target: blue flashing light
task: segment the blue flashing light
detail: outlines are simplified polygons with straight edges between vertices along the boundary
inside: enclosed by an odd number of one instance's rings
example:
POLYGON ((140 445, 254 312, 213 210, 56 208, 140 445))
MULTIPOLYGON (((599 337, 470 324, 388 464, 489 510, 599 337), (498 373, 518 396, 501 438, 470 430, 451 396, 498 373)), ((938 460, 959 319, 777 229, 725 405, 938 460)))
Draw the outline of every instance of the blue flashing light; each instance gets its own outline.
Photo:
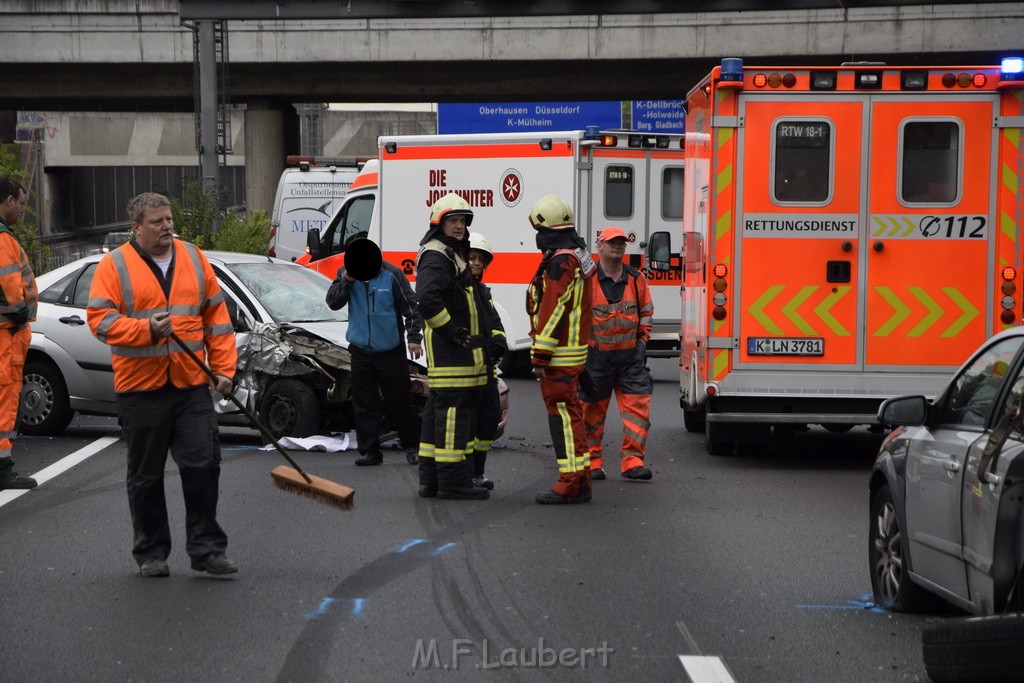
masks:
POLYGON ((599 126, 595 125, 586 125, 584 131, 584 140, 594 140, 598 139, 600 131, 599 126))
POLYGON ((724 58, 721 63, 721 81, 732 81, 743 82, 743 60, 740 58, 724 58))
POLYGON ((1001 78, 1004 80, 1019 80, 1024 78, 1024 58, 1018 57, 1008 57, 1001 60, 1001 78))

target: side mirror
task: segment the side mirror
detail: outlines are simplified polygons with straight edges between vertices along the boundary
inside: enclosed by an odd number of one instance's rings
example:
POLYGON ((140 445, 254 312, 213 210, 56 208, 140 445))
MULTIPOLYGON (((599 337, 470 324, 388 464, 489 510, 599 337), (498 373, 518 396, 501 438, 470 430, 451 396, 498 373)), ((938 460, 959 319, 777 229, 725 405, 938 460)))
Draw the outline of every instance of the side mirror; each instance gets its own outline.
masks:
POLYGON ((232 326, 235 333, 242 333, 251 332, 253 328, 252 322, 245 312, 237 309, 237 306, 232 316, 232 326))
POLYGON ((925 397, 920 395, 889 398, 880 405, 878 412, 878 419, 881 423, 889 425, 919 425, 925 423, 927 419, 929 403, 925 397))
POLYGON ((310 255, 310 261, 320 258, 321 247, 320 232, 318 228, 310 228, 307 234, 306 243, 306 252, 310 255))
POLYGON ((652 271, 663 272, 670 270, 671 248, 671 238, 669 232, 665 231, 660 231, 651 234, 647 247, 647 260, 648 266, 652 271))

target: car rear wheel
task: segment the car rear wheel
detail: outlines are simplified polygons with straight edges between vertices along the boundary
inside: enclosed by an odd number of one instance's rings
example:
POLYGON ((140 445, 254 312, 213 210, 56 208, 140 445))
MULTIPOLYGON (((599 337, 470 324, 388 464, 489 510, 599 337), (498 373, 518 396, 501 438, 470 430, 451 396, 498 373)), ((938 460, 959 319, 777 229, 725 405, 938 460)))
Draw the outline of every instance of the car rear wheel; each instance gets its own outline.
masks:
POLYGON ((869 557, 873 595, 875 604, 894 611, 912 611, 919 608, 926 601, 928 594, 924 589, 912 582, 908 575, 903 532, 888 485, 883 485, 871 501, 871 522, 869 532, 869 557))
POLYGON ((929 678, 933 681, 1000 681, 1019 680, 1024 669, 1024 614, 1018 612, 991 616, 948 619, 925 627, 922 636, 924 661, 929 678))
POLYGON ((64 430, 73 418, 74 412, 70 407, 67 386, 58 368, 51 363, 36 360, 25 364, 20 401, 20 424, 19 431, 23 434, 37 436, 50 436, 58 434, 64 430))
POLYGON ((320 408, 318 399, 312 389, 301 381, 290 379, 282 379, 271 384, 261 402, 260 418, 269 431, 276 437, 306 437, 316 433, 320 423, 320 408))
POLYGON ((705 421, 704 429, 705 433, 705 449, 710 455, 717 456, 727 456, 732 454, 735 448, 735 442, 730 440, 722 440, 722 434, 727 430, 727 423, 713 423, 705 421))
POLYGON ((685 406, 683 408, 683 424, 687 432, 694 433, 699 433, 704 431, 705 427, 704 412, 695 410, 685 406))

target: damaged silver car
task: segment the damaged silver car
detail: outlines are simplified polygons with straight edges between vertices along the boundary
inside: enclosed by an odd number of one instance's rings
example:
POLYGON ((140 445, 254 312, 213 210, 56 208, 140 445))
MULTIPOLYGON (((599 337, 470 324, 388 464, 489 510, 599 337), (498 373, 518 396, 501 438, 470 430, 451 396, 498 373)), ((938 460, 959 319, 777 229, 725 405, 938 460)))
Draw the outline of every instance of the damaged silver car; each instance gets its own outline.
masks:
MULTIPOLYGON (((239 354, 234 393, 275 435, 296 437, 352 431, 350 356, 346 339, 347 310, 333 311, 324 303, 330 281, 315 271, 284 261, 256 255, 219 252, 205 252, 225 292, 236 335, 239 354)), ((76 411, 88 414, 115 415, 116 409, 109 347, 94 338, 86 323, 86 302, 95 267, 104 255, 91 255, 38 277, 39 309, 25 368, 21 401, 20 432, 32 435, 58 435, 70 422, 76 411)), ((422 408, 427 391, 426 367, 410 359, 409 366, 414 404, 422 408)), ((230 401, 215 402, 221 423, 245 425, 245 419, 230 401)), ((507 420, 507 387, 500 381, 503 409, 500 430, 507 420)), ((385 414, 382 432, 392 431, 385 414)))

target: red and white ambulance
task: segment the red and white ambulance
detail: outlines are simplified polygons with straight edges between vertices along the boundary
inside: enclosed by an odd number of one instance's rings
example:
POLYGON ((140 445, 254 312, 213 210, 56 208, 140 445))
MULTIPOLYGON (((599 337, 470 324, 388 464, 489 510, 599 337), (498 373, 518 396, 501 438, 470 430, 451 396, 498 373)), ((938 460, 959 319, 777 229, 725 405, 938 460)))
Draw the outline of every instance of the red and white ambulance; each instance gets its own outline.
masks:
MULTIPOLYGON (((685 142, 686 174, 681 258, 681 404, 687 429, 705 432, 707 450, 715 455, 731 452, 735 443, 760 449, 771 434, 815 423, 842 432, 857 424, 877 424, 876 411, 883 398, 914 392, 934 397, 954 370, 987 336, 1021 322, 1021 239, 1024 108, 1020 59, 1011 66, 898 67, 861 63, 830 67, 752 67, 728 58, 688 93, 685 142)), ((651 239, 651 268, 668 269, 670 251, 662 234, 651 239)))
MULTIPOLYGON (((364 235, 380 245, 384 258, 399 266, 414 283, 414 264, 420 241, 429 226, 430 205, 447 192, 457 192, 469 202, 475 212, 471 230, 485 235, 496 256, 484 276, 493 293, 512 350, 524 351, 529 348, 529 323, 525 308, 525 290, 541 258, 528 217, 533 203, 545 194, 555 193, 573 205, 578 229, 593 250, 599 230, 612 224, 621 227, 628 234, 627 260, 641 267, 642 247, 651 232, 671 230, 677 241, 682 212, 683 169, 681 135, 613 131, 601 132, 594 128, 582 131, 380 137, 377 161, 368 161, 349 189, 344 204, 324 230, 311 237, 309 252, 297 260, 333 278, 343 263, 345 244, 357 235, 364 235)), ((659 347, 675 356, 679 331, 678 279, 660 274, 652 283, 655 311, 655 330, 650 347, 655 354, 659 347)))

